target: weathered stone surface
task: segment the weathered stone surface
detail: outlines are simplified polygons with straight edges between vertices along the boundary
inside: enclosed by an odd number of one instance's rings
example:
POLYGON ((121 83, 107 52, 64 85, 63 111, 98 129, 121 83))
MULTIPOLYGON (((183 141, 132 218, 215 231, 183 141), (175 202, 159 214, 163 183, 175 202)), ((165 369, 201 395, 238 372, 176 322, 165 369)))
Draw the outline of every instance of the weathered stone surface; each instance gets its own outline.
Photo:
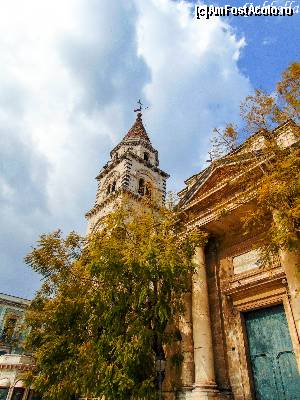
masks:
MULTIPOLYGON (((263 137, 259 133, 248 139, 233 157, 229 155, 213 163, 206 169, 186 180, 186 187, 179 193, 181 208, 192 216, 188 227, 205 229, 211 236, 205 251, 206 255, 198 256, 198 269, 193 279, 192 324, 194 343, 194 368, 195 378, 192 390, 180 392, 179 399, 215 399, 253 400, 254 394, 252 375, 248 351, 248 342, 244 322, 244 312, 283 303, 296 360, 300 367, 300 271, 300 254, 280 252, 280 263, 275 257, 270 265, 258 265, 256 247, 264 232, 258 232, 253 236, 243 236, 241 219, 247 210, 253 207, 251 191, 246 192, 240 188, 240 180, 251 168, 255 170, 258 161, 253 155, 253 151, 259 151, 264 145, 263 137), (246 159, 247 168, 241 168, 238 164, 239 158, 244 163, 246 159), (206 379, 208 386, 203 387, 206 379)), ((274 130, 274 134, 278 139, 279 145, 285 147, 295 143, 299 129, 291 120, 274 130)))

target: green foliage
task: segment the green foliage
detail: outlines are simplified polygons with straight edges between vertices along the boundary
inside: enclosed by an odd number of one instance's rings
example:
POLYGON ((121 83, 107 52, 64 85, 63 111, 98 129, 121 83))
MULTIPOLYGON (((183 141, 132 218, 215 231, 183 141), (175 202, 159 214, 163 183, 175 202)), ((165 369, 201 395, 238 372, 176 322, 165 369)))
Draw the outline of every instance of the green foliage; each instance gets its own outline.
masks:
POLYGON ((200 232, 184 232, 182 216, 171 210, 151 208, 132 208, 126 203, 123 207, 107 216, 103 221, 101 229, 86 240, 73 233, 64 239, 59 231, 41 237, 37 245, 26 258, 26 262, 44 277, 44 284, 32 303, 27 315, 27 322, 30 329, 26 347, 33 352, 36 362, 36 369, 27 375, 27 380, 47 399, 65 400, 73 394, 95 397, 103 396, 107 399, 154 399, 156 395, 155 359, 164 346, 177 339, 176 332, 171 329, 183 309, 183 296, 189 289, 189 278, 194 269, 192 258, 196 247, 206 241, 206 235, 200 232))
POLYGON ((244 133, 250 135, 260 130, 271 131, 279 124, 291 119, 296 123, 300 123, 300 63, 296 62, 291 64, 282 74, 282 80, 276 84, 276 88, 273 93, 268 94, 258 88, 254 94, 247 97, 241 105, 241 116, 244 122, 245 122, 244 133))
POLYGON ((277 253, 281 249, 285 249, 289 251, 299 251, 299 245, 300 233, 299 229, 300 215, 300 150, 298 144, 296 146, 284 149, 278 151, 276 157, 272 162, 271 167, 267 166, 259 181, 256 190, 256 208, 252 212, 248 213, 243 220, 246 230, 255 230, 264 231, 265 234, 262 241, 263 252, 266 259, 277 253))
POLYGON ((238 135, 235 126, 232 124, 228 124, 223 131, 221 129, 215 128, 213 131, 213 135, 211 139, 212 148, 209 154, 212 161, 220 158, 229 152, 233 151, 237 148, 238 144, 238 135))
MULTIPOLYGON (((264 259, 269 259, 281 249, 292 251, 299 251, 300 203, 299 197, 300 187, 300 156, 299 143, 300 131, 299 127, 300 117, 300 63, 293 63, 282 73, 282 80, 278 83, 275 91, 271 94, 267 94, 260 90, 256 90, 254 94, 247 97, 241 105, 241 117, 245 125, 237 132, 231 123, 222 131, 218 131, 223 146, 221 156, 228 152, 232 162, 238 162, 241 169, 240 187, 245 191, 245 202, 249 201, 249 192, 255 192, 255 200, 252 208, 243 219, 245 231, 263 232, 263 238, 259 245, 263 250, 264 259), (283 147, 278 140, 278 134, 275 128, 279 125, 291 119, 295 122, 291 124, 295 136, 298 141, 291 146, 283 147), (234 151, 230 141, 226 148, 226 143, 229 130, 233 139, 240 142, 245 138, 257 133, 254 137, 249 139, 244 145, 244 152, 234 151), (263 139, 264 145, 258 150, 251 146, 259 136, 263 139)), ((220 147, 216 146, 216 153, 220 147)), ((211 154, 215 151, 213 147, 211 154)))

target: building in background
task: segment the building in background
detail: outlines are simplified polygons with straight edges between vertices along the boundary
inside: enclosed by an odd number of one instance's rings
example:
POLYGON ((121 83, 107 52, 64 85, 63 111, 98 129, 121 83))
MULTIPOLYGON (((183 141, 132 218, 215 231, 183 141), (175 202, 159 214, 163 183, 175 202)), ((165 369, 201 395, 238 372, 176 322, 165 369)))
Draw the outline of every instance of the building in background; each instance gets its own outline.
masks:
POLYGON ((22 330, 22 326, 24 319, 24 314, 26 309, 29 305, 31 301, 21 298, 4 294, 0 294, 0 400, 39 400, 40 398, 34 394, 34 391, 26 388, 22 379, 22 372, 32 368, 33 360, 31 356, 25 354, 22 348, 22 344, 24 333, 22 330))

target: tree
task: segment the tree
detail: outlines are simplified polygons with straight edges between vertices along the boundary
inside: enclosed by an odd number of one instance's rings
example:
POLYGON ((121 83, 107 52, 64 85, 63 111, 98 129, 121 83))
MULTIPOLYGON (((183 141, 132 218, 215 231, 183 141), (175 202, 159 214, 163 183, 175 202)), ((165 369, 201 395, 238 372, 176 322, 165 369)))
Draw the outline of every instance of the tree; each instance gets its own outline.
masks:
MULTIPOLYGON (((255 205, 243 218, 244 227, 246 232, 252 230, 265 232, 263 238, 259 244, 263 251, 265 261, 281 250, 299 252, 300 226, 300 152, 299 145, 300 131, 299 127, 300 117, 300 63, 293 63, 282 73, 282 80, 278 83, 274 92, 270 94, 257 90, 241 104, 241 117, 244 122, 244 126, 238 130, 231 124, 227 125, 223 131, 215 129, 215 135, 213 139, 213 147, 211 152, 214 162, 223 157, 238 161, 245 172, 239 183, 244 189, 246 194, 243 201, 249 200, 249 192, 255 193, 255 205), (293 143, 285 147, 279 138, 276 127, 285 123, 290 120, 294 137, 293 143), (243 150, 242 155, 239 151, 239 146, 246 139, 243 150), (256 146, 260 139, 262 146, 256 146)), ((290 136, 290 131, 285 133, 290 136)))
POLYGON ((156 399, 156 387, 155 358, 171 343, 180 339, 176 326, 177 317, 183 312, 183 296, 190 288, 190 277, 194 270, 192 259, 196 246, 206 242, 206 234, 196 231, 188 232, 184 230, 184 216, 174 211, 147 206, 130 207, 128 202, 104 219, 100 230, 86 240, 73 232, 64 239, 60 231, 41 236, 36 247, 26 257, 27 264, 42 275, 44 282, 27 313, 27 321, 30 331, 27 340, 27 348, 32 351, 36 361, 36 367, 27 377, 27 381, 43 394, 44 399, 66 400, 72 395, 103 396, 107 399, 156 399))

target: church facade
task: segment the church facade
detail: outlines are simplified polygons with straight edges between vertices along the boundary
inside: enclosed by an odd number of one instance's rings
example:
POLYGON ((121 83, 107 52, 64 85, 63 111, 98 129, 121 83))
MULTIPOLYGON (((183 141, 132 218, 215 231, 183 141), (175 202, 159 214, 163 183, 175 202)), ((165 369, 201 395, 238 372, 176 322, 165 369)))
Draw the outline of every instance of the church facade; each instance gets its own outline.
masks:
MULTIPOLYGON (((181 323, 183 335, 182 350, 184 357, 181 376, 182 391, 180 399, 288 400, 300 398, 300 293, 299 254, 283 251, 268 265, 260 265, 258 241, 263 232, 255 232, 247 235, 243 234, 241 218, 254 206, 252 192, 240 186, 244 176, 259 168, 259 162, 257 155, 264 145, 264 135, 257 133, 251 137, 233 153, 211 163, 209 167, 186 180, 186 187, 179 193, 181 209, 192 216, 188 227, 203 229, 210 235, 206 247, 199 248, 195 256, 197 271, 192 280, 192 291, 186 300, 186 314, 181 323)), ((299 139, 299 127, 289 121, 272 131, 278 142, 283 147, 292 146, 299 139)))

